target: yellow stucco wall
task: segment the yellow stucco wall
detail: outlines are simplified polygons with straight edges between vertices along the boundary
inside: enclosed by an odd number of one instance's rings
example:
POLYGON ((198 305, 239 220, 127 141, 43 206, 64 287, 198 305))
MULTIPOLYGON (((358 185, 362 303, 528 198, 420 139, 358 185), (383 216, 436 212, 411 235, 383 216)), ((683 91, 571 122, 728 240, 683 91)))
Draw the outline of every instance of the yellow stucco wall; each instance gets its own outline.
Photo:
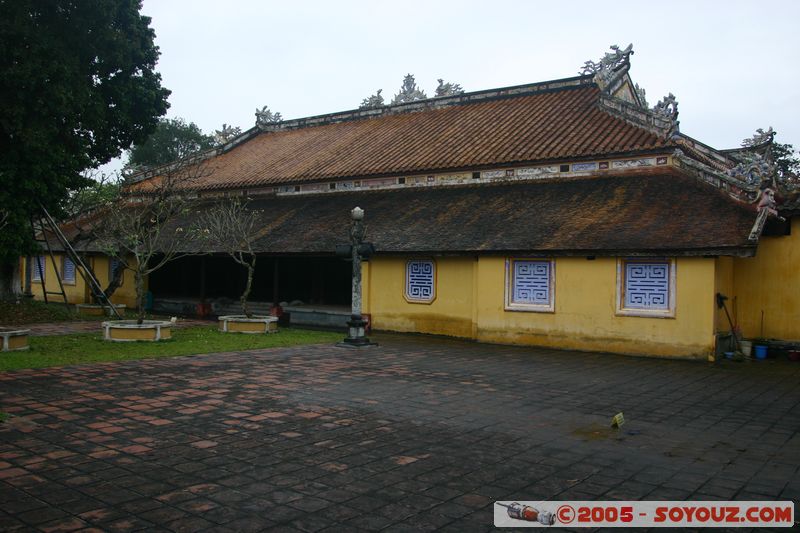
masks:
POLYGON ((796 341, 800 341, 800 217, 791 221, 791 234, 787 236, 761 237, 756 256, 751 258, 734 258, 733 263, 733 277, 737 316, 744 337, 751 338, 762 337, 796 341), (761 325, 763 311, 763 332, 761 325))
POLYGON ((482 258, 479 262, 478 321, 478 339, 501 342, 515 342, 573 349, 608 351, 633 354, 705 357, 712 351, 714 342, 713 309, 714 283, 714 259, 694 258, 678 259, 676 263, 676 309, 674 318, 661 318, 622 316, 616 315, 617 281, 617 264, 615 258, 601 258, 591 261, 581 258, 558 258, 555 263, 555 311, 551 313, 504 311, 505 262, 503 258, 482 258))
MULTIPOLYGON (((126 270, 123 277, 123 283, 115 292, 111 299, 113 303, 124 304, 129 307, 135 306, 135 290, 133 274, 130 270, 126 270)), ((64 284, 64 289, 70 304, 87 303, 91 302, 90 293, 83 279, 76 269, 75 284, 64 284)), ((109 258, 102 256, 89 257, 89 263, 103 289, 109 284, 109 258)), ((45 267, 45 285, 48 292, 55 292, 59 290, 56 274, 49 256, 44 255, 45 267)), ((42 300, 42 285, 37 281, 32 281, 31 290, 35 299, 42 300)), ((63 302, 60 294, 49 294, 47 300, 55 302, 63 302)), ((62 254, 54 254, 60 274, 62 267, 62 254)), ((21 260, 22 278, 24 281, 25 260, 21 260)))
POLYGON ((490 342, 527 344, 561 348, 661 356, 672 356, 704 358, 713 351, 715 318, 714 303, 715 286, 715 260, 711 258, 679 258, 676 264, 676 310, 674 318, 616 316, 617 266, 615 258, 601 258, 591 261, 584 258, 558 258, 555 262, 555 311, 551 313, 508 311, 504 309, 505 257, 462 258, 437 257, 437 297, 432 304, 408 303, 404 297, 406 258, 379 258, 371 260, 368 274, 369 308, 375 329, 452 335, 490 342))
MULTIPOLYGON (((76 270, 75 283, 68 283, 64 282, 64 290, 67 295, 68 302, 72 304, 81 303, 85 303, 85 284, 76 270)), ((45 254, 41 256, 44 265, 45 277, 44 279, 47 292, 59 292, 59 287, 55 269, 52 261, 49 255, 45 254)), ((36 300, 43 300, 42 284, 38 281, 31 281, 31 290, 36 300)), ((62 274, 63 262, 62 254, 54 254, 56 264, 59 274, 62 274)), ((63 301, 60 294, 48 294, 48 300, 54 302, 62 303, 63 301)), ((24 260, 21 261, 22 275, 21 277, 24 281, 24 260)), ((31 257, 32 264, 36 260, 31 257)))
MULTIPOLYGON (((136 294, 133 271, 126 269, 123 275, 123 283, 114 293, 111 298, 113 304, 124 304, 130 308, 136 307, 136 294)), ((110 275, 109 258, 104 256, 94 256, 93 261, 92 268, 102 288, 107 287, 110 281, 110 275)), ((145 290, 147 290, 147 280, 145 280, 145 290)))
POLYGON ((369 286, 365 294, 369 296, 367 308, 372 317, 372 327, 376 329, 406 332, 418 332, 465 337, 473 337, 473 281, 476 262, 473 258, 452 257, 436 258, 436 297, 432 303, 409 303, 404 297, 406 263, 408 258, 381 258, 372 258, 364 279, 369 279, 369 286))
MULTIPOLYGON (((734 311, 735 311, 734 266, 734 258, 729 256, 716 257, 715 288, 715 294, 720 293, 727 297, 726 305, 732 320, 736 323, 734 311)), ((729 333, 731 329, 730 323, 723 308, 716 307, 715 327, 717 332, 722 333, 729 333)))

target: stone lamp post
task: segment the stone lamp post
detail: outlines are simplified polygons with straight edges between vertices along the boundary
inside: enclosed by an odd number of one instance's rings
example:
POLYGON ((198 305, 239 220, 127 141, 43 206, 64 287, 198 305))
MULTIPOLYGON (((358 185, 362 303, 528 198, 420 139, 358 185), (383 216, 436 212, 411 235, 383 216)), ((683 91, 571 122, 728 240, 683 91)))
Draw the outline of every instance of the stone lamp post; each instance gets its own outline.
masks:
POLYGON ((362 257, 370 254, 373 245, 364 242, 365 232, 364 221, 364 210, 356 206, 351 212, 352 223, 350 231, 350 255, 352 262, 352 305, 351 318, 348 322, 348 336, 336 346, 357 348, 376 345, 365 336, 365 329, 366 323, 361 316, 362 296, 362 276, 361 267, 362 257))

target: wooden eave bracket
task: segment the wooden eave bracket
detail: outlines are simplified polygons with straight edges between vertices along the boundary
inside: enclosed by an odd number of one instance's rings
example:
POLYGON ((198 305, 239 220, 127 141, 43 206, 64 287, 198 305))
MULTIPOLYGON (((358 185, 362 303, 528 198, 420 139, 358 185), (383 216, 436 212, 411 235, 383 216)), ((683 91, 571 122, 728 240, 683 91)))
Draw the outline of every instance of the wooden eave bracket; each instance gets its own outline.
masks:
POLYGON ((744 182, 728 175, 702 162, 688 156, 678 147, 673 153, 674 159, 679 163, 679 167, 688 171, 699 179, 716 187, 725 192, 733 199, 742 203, 751 204, 758 192, 758 187, 744 182))
MULTIPOLYGON (((766 207, 759 208, 759 210, 754 224, 749 235, 748 239, 750 242, 757 243, 762 234, 767 221, 770 215, 770 209, 766 207)), ((778 219, 786 220, 779 216, 778 219)))

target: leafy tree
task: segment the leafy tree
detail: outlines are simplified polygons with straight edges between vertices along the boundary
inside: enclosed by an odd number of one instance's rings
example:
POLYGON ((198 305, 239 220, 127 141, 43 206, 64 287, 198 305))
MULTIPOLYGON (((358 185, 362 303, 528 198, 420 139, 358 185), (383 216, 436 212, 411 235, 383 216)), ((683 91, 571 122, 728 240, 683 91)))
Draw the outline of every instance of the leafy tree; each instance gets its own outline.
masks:
POLYGON ((212 136, 204 134, 194 122, 186 122, 183 118, 169 119, 160 119, 154 132, 143 142, 139 144, 134 144, 130 151, 127 166, 151 167, 174 162, 214 146, 214 140, 212 136))
POLYGON ((792 144, 773 143, 771 146, 773 160, 776 168, 777 177, 779 181, 784 184, 796 186, 800 185, 800 159, 792 144))
POLYGON ((17 256, 34 250, 29 224, 31 216, 39 211, 39 203, 56 216, 62 214, 60 208, 70 192, 89 183, 81 172, 105 163, 135 143, 143 141, 156 127, 157 117, 166 113, 169 91, 161 86, 161 77, 155 70, 158 53, 149 19, 140 14, 140 0, 49 0, 0 0, 0 135, 0 206, 7 210, 6 226, 0 234, 0 294, 8 295, 12 290, 9 276, 15 269, 17 256))

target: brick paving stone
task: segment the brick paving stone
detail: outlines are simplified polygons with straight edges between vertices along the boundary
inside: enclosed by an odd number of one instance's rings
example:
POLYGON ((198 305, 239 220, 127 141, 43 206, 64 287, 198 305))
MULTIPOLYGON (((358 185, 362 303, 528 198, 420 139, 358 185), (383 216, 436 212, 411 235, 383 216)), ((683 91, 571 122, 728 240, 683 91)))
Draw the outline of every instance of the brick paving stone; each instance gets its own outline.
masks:
POLYGON ((289 525, 305 532, 315 532, 323 530, 332 527, 339 525, 337 523, 323 515, 313 514, 308 514, 290 522, 289 525))
MULTIPOLYGON (((136 531, 356 531, 490 531, 493 500, 653 498, 658 499, 800 499, 800 365, 776 362, 710 364, 480 344, 417 336, 376 335, 381 345, 363 353, 319 345, 0 373, 0 409, 14 416, 0 428, 0 529, 136 531), (623 410, 627 423, 618 431, 607 427, 611 415, 623 410)), ((37 332, 70 331, 71 325, 63 324, 37 332)), ((97 328, 97 323, 82 322, 74 328, 97 328)))

